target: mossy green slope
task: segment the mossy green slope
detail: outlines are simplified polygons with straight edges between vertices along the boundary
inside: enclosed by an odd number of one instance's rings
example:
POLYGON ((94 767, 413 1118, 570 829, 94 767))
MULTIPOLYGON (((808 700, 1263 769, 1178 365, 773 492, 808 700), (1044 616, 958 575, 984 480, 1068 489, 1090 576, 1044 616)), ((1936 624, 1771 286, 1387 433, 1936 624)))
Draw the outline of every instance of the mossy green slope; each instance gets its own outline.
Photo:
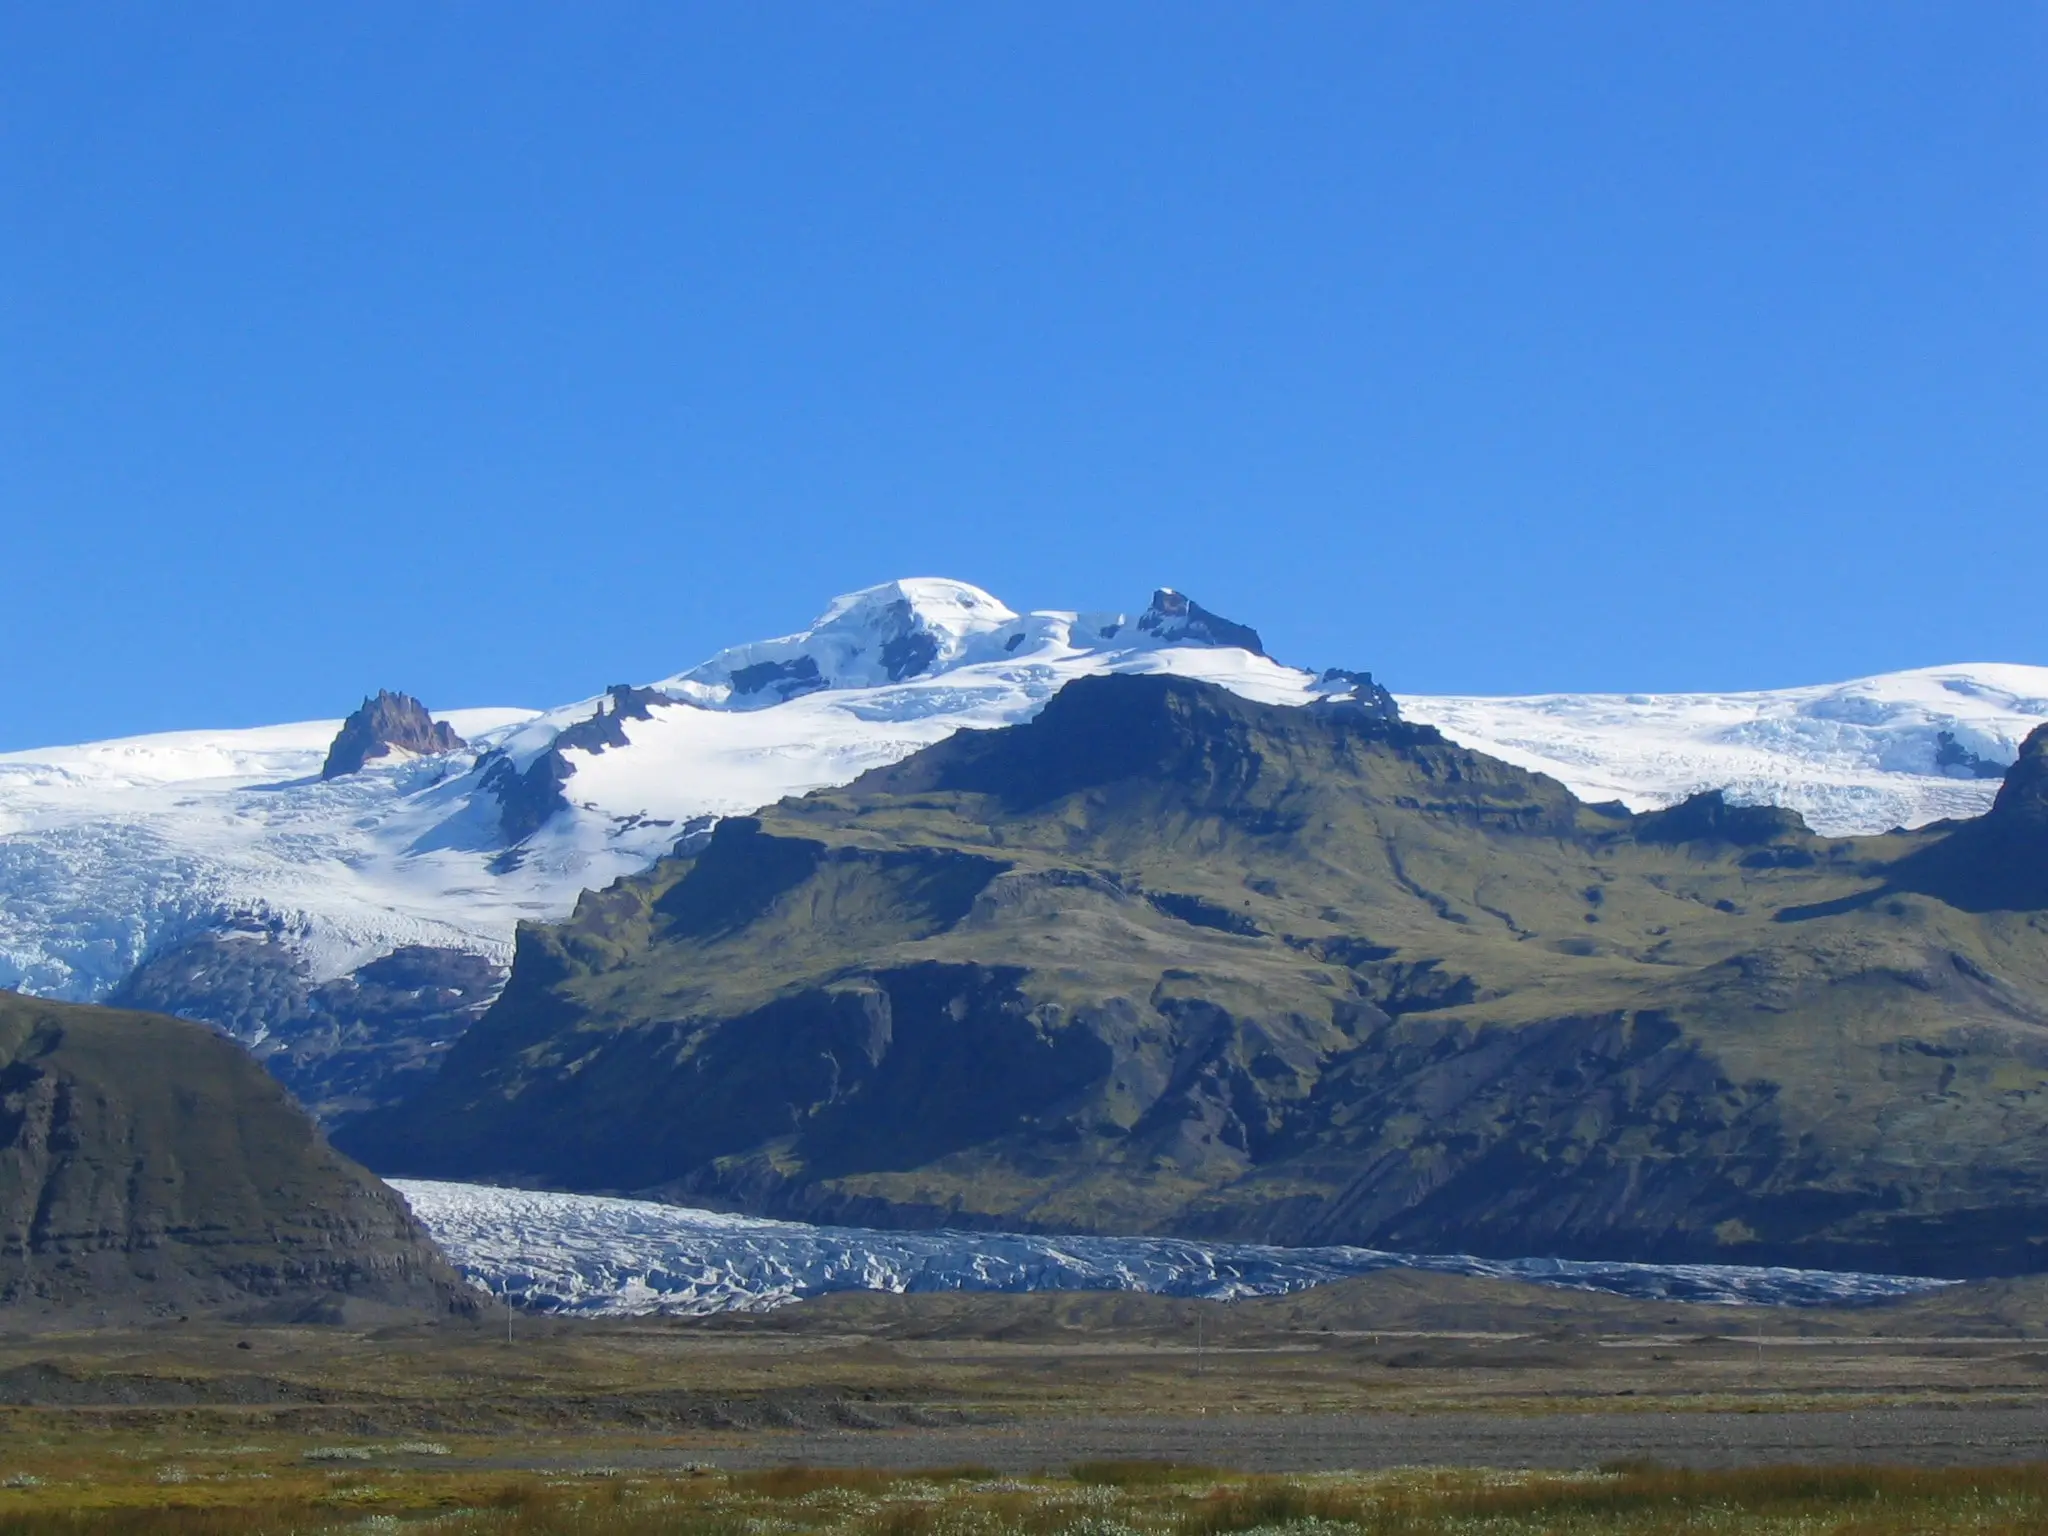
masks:
POLYGON ((569 924, 524 931, 511 987, 419 1098, 353 1128, 348 1144, 384 1170, 639 1191, 826 1220, 1159 1232, 1496 1253, 1813 1262, 1967 1273, 2040 1267, 2048 1236, 2048 921, 2023 878, 2039 786, 1969 827, 1876 839, 1818 839, 1787 813, 1729 807, 1711 795, 1648 817, 1580 804, 1562 786, 1449 743, 1433 731, 1340 708, 1273 709, 1185 679, 1118 677, 1072 684, 1030 725, 960 736, 853 784, 724 823, 703 852, 586 898, 569 924))
POLYGON ((476 1302, 393 1192, 326 1144, 308 1117, 242 1049, 202 1026, 154 1015, 55 1003, 0 992, 0 1302, 17 1323, 45 1315, 124 1319, 226 1309, 283 1317, 395 1311, 413 1314, 474 1310, 476 1302))

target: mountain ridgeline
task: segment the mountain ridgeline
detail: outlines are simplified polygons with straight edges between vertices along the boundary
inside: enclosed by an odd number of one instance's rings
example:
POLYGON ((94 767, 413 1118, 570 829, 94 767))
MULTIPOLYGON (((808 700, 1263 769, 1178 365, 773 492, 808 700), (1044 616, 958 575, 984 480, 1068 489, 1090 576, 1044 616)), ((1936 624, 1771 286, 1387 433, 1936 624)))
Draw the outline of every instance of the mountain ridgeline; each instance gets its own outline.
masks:
POLYGON ((1181 677, 1111 676, 1072 682, 1028 725, 960 734, 849 784, 723 822, 700 850, 586 896, 567 924, 524 928, 508 989, 416 1096, 347 1126, 341 1142, 381 1171, 628 1192, 816 1220, 1190 1235, 1490 1254, 1788 1263, 1959 1274, 2040 1269, 2048 1256, 2048 931, 2048 730, 2031 740, 1992 813, 1978 821, 1877 838, 1818 838, 1789 812, 1729 806, 1717 794, 1637 817, 1452 743, 1368 698, 1275 708, 1181 677))

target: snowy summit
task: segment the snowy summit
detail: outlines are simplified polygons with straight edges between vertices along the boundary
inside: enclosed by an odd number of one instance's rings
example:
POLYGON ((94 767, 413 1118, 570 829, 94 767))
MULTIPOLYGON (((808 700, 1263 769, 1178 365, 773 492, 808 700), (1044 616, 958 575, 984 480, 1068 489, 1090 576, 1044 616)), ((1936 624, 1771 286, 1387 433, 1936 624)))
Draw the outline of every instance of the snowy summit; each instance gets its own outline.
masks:
MULTIPOLYGON (((580 892, 641 868, 717 818, 854 778, 960 730, 1006 726, 1028 718, 1070 680, 1102 672, 1164 672, 1205 680, 1266 703, 1298 704, 1373 687, 1361 673, 1315 673, 1268 657, 1256 631, 1164 589, 1140 613, 1017 612, 969 584, 925 577, 892 582, 841 597, 804 631, 733 647, 686 671, 543 711, 499 709, 432 714, 389 694, 364 709, 405 723, 405 734, 356 726, 371 748, 332 755, 344 722, 331 720, 236 731, 175 733, 0 755, 0 986, 71 999, 102 998, 151 952, 198 933, 255 920, 290 938, 319 978, 339 975, 401 945, 447 946, 505 958, 517 921, 565 916, 580 892)), ((1741 800, 1792 805, 1823 833, 1871 832, 1984 810, 2028 729, 2048 719, 2048 668, 1988 664, 1934 669, 1777 693, 1500 699, 1400 697, 1401 711, 1471 746, 1559 778, 1583 796, 1648 809, 1714 786, 1741 800)))

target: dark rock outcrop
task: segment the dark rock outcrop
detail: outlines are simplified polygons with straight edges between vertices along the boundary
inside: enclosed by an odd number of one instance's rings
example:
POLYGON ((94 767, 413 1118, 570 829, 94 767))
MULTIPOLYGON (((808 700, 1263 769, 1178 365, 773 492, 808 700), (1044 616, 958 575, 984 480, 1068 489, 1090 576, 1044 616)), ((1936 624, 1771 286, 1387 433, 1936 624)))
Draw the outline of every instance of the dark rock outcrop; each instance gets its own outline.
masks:
POLYGON ((608 748, 621 748, 630 744, 622 723, 629 720, 651 720, 653 708, 672 706, 679 702, 658 690, 616 683, 609 688, 592 716, 567 726, 556 736, 553 746, 556 751, 573 749, 601 753, 608 748))
POLYGON ((1944 730, 1937 733, 1934 757, 1935 766, 1942 771, 1980 779, 2002 779, 2008 771, 2008 765, 1986 758, 1960 744, 1954 732, 1944 730))
POLYGON ((908 602, 891 604, 886 613, 886 619, 893 629, 882 642, 880 654, 887 675, 893 681, 900 681, 923 672, 937 659, 939 648, 937 638, 925 629, 920 618, 908 602))
POLYGON ((1716 789, 1695 794, 1675 805, 1641 815, 1635 822, 1635 835, 1639 842, 1669 844, 1707 842, 1739 847, 1756 847, 1781 840, 1812 836, 1798 812, 1768 805, 1742 806, 1729 804, 1723 791, 1716 789))
POLYGON ((790 661, 761 662, 738 668, 732 672, 730 682, 735 697, 748 698, 772 690, 777 702, 781 702, 825 688, 827 684, 814 657, 802 656, 790 661))
POLYGON ((1256 629, 1222 618, 1174 589, 1158 589, 1153 595, 1150 605, 1135 623, 1139 630, 1165 640, 1187 640, 1223 647, 1237 647, 1261 656, 1267 655, 1256 629))
POLYGON ((161 1016, 51 1003, 0 992, 0 1300, 17 1319, 42 1313, 131 1320, 205 1310, 283 1318, 330 1315, 337 1306, 415 1316, 474 1313, 481 1301, 453 1272, 395 1193, 329 1147, 311 1121, 239 1047, 206 1028, 161 1016))
POLYGON ((521 843, 569 805, 563 787, 576 771, 565 754, 569 749, 598 753, 630 744, 624 729, 625 720, 651 720, 653 708, 679 706, 683 702, 654 689, 616 683, 599 702, 594 714, 559 731, 551 743, 521 770, 504 752, 489 753, 478 765, 481 786, 499 801, 501 830, 509 844, 521 843))
POLYGON ((1991 810, 1982 817, 1956 824, 1941 840, 1901 866, 1896 884, 1901 888, 1930 894, 1965 911, 2048 911, 2048 725, 2030 733, 2005 778, 1991 810))
POLYGON ((329 750, 320 776, 324 781, 359 771, 370 761, 390 755, 394 749, 425 756, 462 750, 467 744, 447 723, 434 721, 420 701, 409 695, 381 690, 373 697, 366 697, 360 707, 345 720, 329 750))
POLYGON ((1358 711, 1378 720, 1397 721, 1401 718, 1397 702, 1391 692, 1376 682, 1371 673, 1331 667, 1317 679, 1317 698, 1309 707, 1315 709, 1340 709, 1358 711))
POLYGON ((569 808, 562 787, 575 771, 564 755, 551 744, 521 770, 510 757, 498 751, 490 754, 478 764, 479 785, 499 802, 499 827, 506 842, 516 845, 524 841, 555 815, 569 808))

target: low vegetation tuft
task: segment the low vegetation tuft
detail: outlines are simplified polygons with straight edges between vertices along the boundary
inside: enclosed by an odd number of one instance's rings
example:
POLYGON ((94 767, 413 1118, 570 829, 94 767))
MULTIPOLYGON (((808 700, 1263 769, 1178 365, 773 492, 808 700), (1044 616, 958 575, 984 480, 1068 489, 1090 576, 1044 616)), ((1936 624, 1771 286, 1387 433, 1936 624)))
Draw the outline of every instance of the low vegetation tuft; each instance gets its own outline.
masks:
POLYGON ((1224 1476, 1217 1468, 1159 1460, 1129 1459, 1125 1460, 1093 1460, 1076 1463, 1068 1473, 1074 1481, 1085 1486, 1100 1486, 1120 1488, 1143 1488, 1213 1482, 1224 1476))

